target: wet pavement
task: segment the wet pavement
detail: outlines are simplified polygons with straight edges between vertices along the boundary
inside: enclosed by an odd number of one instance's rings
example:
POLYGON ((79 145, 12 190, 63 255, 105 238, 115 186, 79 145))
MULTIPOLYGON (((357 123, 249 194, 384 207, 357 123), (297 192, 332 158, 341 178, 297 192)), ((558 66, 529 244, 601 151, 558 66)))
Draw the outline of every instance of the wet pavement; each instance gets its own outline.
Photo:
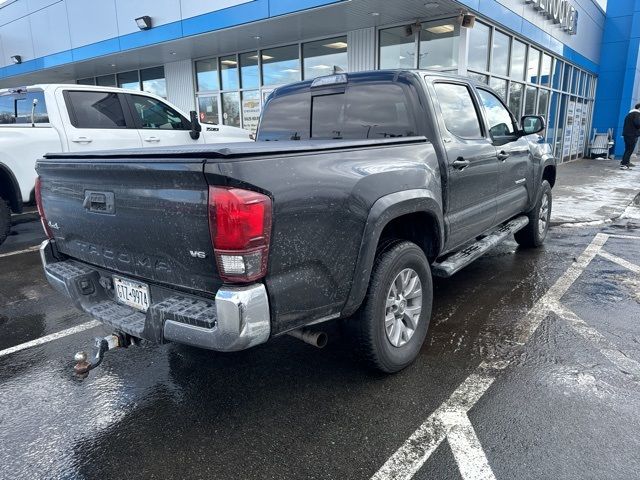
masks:
POLYGON ((226 479, 497 478, 637 478, 640 467, 640 273, 640 220, 626 220, 602 227, 554 228, 544 248, 534 251, 520 250, 513 241, 503 244, 449 280, 436 280, 434 313, 428 338, 416 363, 398 375, 386 376, 371 372, 356 360, 338 322, 327 326, 331 343, 320 351, 287 336, 242 353, 221 354, 175 345, 134 347, 109 353, 102 366, 82 381, 72 375, 73 352, 88 347, 93 337, 106 333, 101 326, 7 354, 8 349, 90 321, 45 284, 37 252, 6 255, 37 244, 42 236, 38 222, 20 223, 0 253, 0 478, 215 478, 226 479))

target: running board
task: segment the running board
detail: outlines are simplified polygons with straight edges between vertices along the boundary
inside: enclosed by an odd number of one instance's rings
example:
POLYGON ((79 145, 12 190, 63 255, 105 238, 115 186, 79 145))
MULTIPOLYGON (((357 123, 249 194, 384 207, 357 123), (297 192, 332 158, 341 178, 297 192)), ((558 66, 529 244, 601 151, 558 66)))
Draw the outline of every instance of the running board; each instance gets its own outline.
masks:
POLYGON ((450 277, 502 242, 505 238, 527 226, 529 222, 528 216, 520 216, 504 224, 485 237, 462 250, 448 257, 440 263, 435 262, 432 266, 432 272, 434 276, 447 278, 450 277))

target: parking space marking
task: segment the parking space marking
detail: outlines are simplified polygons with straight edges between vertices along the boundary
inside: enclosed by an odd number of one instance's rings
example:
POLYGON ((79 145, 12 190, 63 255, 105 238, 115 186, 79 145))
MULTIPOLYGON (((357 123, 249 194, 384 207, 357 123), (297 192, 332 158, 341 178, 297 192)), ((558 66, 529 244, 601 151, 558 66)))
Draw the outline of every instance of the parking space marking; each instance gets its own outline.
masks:
POLYGON ((449 431, 447 438, 461 475, 464 480, 497 480, 489 464, 483 449, 468 416, 465 412, 451 412, 442 419, 449 422, 454 425, 449 431))
POLYGON ((640 378, 640 363, 628 357, 622 352, 602 334, 597 330, 590 326, 579 316, 569 309, 561 305, 557 305, 555 308, 556 313, 584 338, 595 346, 599 350, 601 354, 622 371, 631 374, 640 378))
POLYGON ((637 274, 640 274, 640 266, 632 263, 626 260, 603 250, 598 255, 612 262, 637 274))
POLYGON ((101 321, 93 320, 46 336, 18 345, 0 351, 0 357, 12 354, 29 348, 47 343, 61 338, 94 328, 101 325, 101 321))
POLYGON ((0 254, 0 258, 8 257, 21 254, 37 251, 40 247, 40 245, 36 245, 22 250, 0 254))
MULTIPOLYGON (((451 434, 454 427, 441 416, 453 411, 462 411, 466 414, 486 392, 496 379, 499 372, 507 368, 513 360, 516 352, 505 350, 503 353, 481 363, 473 374, 468 377, 437 410, 429 416, 371 478, 371 480, 409 480, 417 473, 431 456, 441 442, 451 434)), ((579 257, 535 304, 519 324, 514 340, 519 345, 525 345, 545 318, 558 306, 561 298, 569 289, 600 251, 610 236, 599 233, 579 257)), ((465 463, 478 456, 468 456, 463 459, 460 469, 464 468, 467 473, 489 474, 484 465, 487 457, 483 454, 474 470, 465 463)), ((479 441, 475 442, 467 437, 467 442, 481 449, 479 441)))

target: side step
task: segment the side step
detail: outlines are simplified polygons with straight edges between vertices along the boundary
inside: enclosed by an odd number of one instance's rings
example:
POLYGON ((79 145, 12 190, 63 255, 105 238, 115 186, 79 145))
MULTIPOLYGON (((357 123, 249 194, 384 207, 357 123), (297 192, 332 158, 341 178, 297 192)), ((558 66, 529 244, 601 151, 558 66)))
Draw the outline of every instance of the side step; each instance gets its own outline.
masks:
POLYGON ((502 242, 505 238, 527 226, 529 222, 528 216, 520 216, 504 224, 487 236, 456 253, 448 257, 440 263, 435 262, 432 266, 432 272, 434 276, 448 278, 456 273, 502 242))

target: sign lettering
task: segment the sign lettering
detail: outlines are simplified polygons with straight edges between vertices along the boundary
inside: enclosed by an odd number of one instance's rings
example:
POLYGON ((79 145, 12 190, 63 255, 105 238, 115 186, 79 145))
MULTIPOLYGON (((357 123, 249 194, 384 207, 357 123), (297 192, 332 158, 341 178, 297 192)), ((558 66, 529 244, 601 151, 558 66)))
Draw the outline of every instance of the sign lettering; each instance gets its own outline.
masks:
POLYGON ((569 0, 525 0, 526 3, 529 4, 542 15, 551 20, 569 34, 572 35, 577 35, 578 19, 579 13, 569 0))

